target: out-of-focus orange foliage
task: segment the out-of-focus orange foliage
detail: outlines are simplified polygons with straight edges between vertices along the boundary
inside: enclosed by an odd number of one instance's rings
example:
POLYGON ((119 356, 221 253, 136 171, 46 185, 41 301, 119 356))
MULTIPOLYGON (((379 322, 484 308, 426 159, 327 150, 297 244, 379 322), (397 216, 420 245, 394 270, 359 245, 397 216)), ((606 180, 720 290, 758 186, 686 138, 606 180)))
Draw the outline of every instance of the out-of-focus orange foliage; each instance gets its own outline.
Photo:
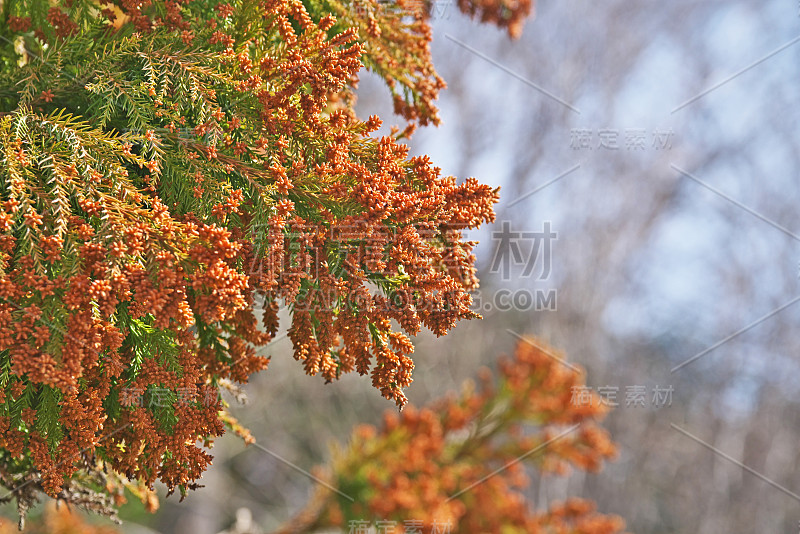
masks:
POLYGON ((534 0, 458 0, 458 5, 461 11, 473 17, 479 18, 482 22, 489 22, 506 29, 511 38, 517 38, 521 35, 524 22, 534 9, 534 0))
MULTIPOLYGON (((120 534, 118 529, 108 526, 98 526, 90 524, 84 521, 79 512, 62 503, 51 503, 46 506, 42 519, 28 522, 25 528, 25 534, 120 534)), ((0 534, 19 534, 18 524, 0 516, 0 534)))
POLYGON ((460 397, 449 397, 422 409, 408 408, 400 415, 388 412, 381 429, 366 425, 357 427, 346 450, 339 451, 329 471, 318 471, 339 493, 320 487, 313 505, 313 522, 306 516, 300 518, 315 528, 336 525, 346 528, 356 522, 389 522, 398 534, 414 519, 416 532, 435 533, 437 526, 450 525, 452 533, 535 533, 610 534, 622 532, 625 522, 617 516, 598 514, 592 502, 575 498, 539 511, 522 494, 529 482, 525 466, 533 467, 545 474, 566 475, 571 468, 597 472, 604 461, 613 458, 617 451, 607 432, 596 423, 606 415, 609 407, 593 392, 588 402, 572 403, 574 388, 584 385, 583 371, 558 361, 559 355, 531 340, 519 343, 513 358, 501 361, 496 384, 488 370, 482 371, 478 388, 468 383, 460 397))

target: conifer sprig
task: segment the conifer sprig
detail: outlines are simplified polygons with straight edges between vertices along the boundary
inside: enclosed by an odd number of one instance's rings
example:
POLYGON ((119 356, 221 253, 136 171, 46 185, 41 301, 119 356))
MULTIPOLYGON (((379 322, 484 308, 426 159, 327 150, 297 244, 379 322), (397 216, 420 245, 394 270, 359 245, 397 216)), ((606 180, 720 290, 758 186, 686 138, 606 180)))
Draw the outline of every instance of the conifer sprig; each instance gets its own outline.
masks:
MULTIPOLYGON (((33 480, 52 496, 68 495, 79 475, 109 468, 149 488, 157 479, 185 494, 212 459, 204 448, 227 427, 247 435, 219 402, 219 385, 244 381, 269 362, 255 351, 277 335, 279 306, 290 309, 293 354, 307 373, 332 381, 349 372, 367 373, 380 393, 403 407, 413 367, 411 339, 423 326, 442 336, 461 319, 475 317, 468 291, 477 284, 471 247, 461 232, 492 220, 497 191, 470 178, 459 185, 453 177, 443 177, 426 157, 411 158, 399 140, 414 129, 376 139, 380 119, 359 120, 351 107, 359 70, 365 65, 383 76, 395 96, 396 110, 411 122, 437 123, 434 99, 444 85, 430 65, 428 17, 400 2, 387 10, 335 1, 265 0, 180 0, 120 0, 100 5, 92 1, 5 0, 0 13, 0 273, 0 447, 11 480, 33 480)), ((15 497, 27 506, 32 496, 17 489, 15 497)))

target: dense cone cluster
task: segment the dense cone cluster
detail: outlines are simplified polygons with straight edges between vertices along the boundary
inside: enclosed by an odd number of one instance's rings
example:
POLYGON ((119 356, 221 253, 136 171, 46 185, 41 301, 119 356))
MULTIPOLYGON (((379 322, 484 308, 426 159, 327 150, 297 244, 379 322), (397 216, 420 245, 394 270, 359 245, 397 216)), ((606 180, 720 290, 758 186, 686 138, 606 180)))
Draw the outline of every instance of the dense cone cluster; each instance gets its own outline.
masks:
POLYGON ((501 361, 497 383, 487 369, 482 374, 479 386, 467 383, 461 396, 448 398, 421 409, 407 408, 401 415, 387 413, 382 429, 366 425, 356 428, 347 449, 339 452, 330 473, 325 475, 337 494, 321 486, 314 504, 314 519, 304 521, 318 528, 332 525, 349 526, 362 522, 392 526, 387 532, 401 533, 413 525, 413 532, 443 532, 443 525, 449 525, 447 532, 491 532, 609 534, 622 532, 624 525, 622 518, 597 513, 592 502, 574 498, 537 512, 525 498, 523 490, 530 484, 525 466, 533 466, 542 473, 564 475, 571 467, 588 471, 599 471, 603 461, 614 457, 617 451, 607 432, 596 423, 610 409, 597 394, 587 393, 590 398, 578 404, 572 402, 575 389, 584 386, 583 370, 565 366, 558 355, 535 340, 519 342, 513 358, 501 361))
POLYGON ((414 122, 437 122, 433 101, 443 84, 430 65, 430 29, 424 14, 403 15, 403 8, 362 11, 341 5, 342 21, 318 6, 294 0, 163 0, 119 0, 99 6, 91 1, 6 0, 2 12, 0 59, 0 388, 2 481, 20 499, 23 485, 65 497, 69 478, 80 469, 110 468, 149 485, 157 480, 185 492, 212 460, 205 447, 228 426, 241 431, 219 400, 219 385, 245 381, 269 362, 255 351, 276 336, 280 305, 289 307, 294 355, 309 373, 331 381, 348 372, 366 373, 384 396, 403 406, 413 367, 411 339, 423 326, 442 336, 461 319, 474 317, 468 291, 476 285, 472 246, 462 232, 493 220, 497 191, 474 180, 443 177, 426 157, 409 158, 406 146, 397 142, 414 128, 379 139, 371 135, 382 123, 377 117, 358 121, 351 108, 359 70, 364 64, 382 74, 395 92, 398 112, 414 122))

